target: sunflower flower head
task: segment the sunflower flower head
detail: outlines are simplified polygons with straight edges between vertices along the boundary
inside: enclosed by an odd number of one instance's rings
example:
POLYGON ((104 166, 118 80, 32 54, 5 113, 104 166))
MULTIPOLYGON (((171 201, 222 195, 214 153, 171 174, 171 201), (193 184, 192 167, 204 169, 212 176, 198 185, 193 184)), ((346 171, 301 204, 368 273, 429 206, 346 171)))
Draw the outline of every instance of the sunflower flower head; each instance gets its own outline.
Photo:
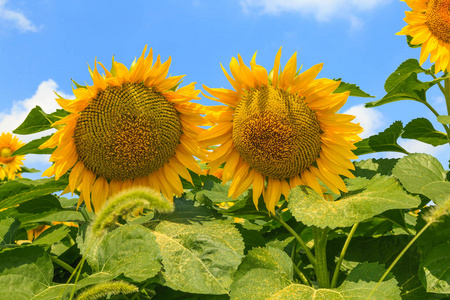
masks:
POLYGON ((261 194, 269 211, 274 214, 276 205, 282 194, 287 198, 291 189, 299 185, 307 185, 323 196, 324 188, 319 181, 335 193, 347 190, 343 181, 339 175, 354 177, 348 169, 354 169, 350 159, 358 158, 350 151, 355 148, 354 143, 360 140, 358 134, 363 130, 359 125, 351 123, 355 116, 336 113, 347 101, 349 93, 333 93, 340 83, 329 79, 315 79, 322 67, 321 63, 300 74, 297 70, 297 59, 295 53, 289 60, 284 69, 280 71, 281 47, 276 56, 273 70, 269 74, 264 67, 256 64, 254 55, 249 67, 245 65, 241 57, 232 58, 230 65, 231 75, 222 67, 227 78, 234 89, 213 88, 203 87, 213 96, 208 98, 227 104, 211 110, 207 117, 218 124, 200 135, 199 139, 202 147, 221 144, 209 154, 207 159, 212 174, 224 163, 222 178, 224 183, 232 179, 229 191, 229 196, 236 198, 251 186, 253 190, 253 198, 256 208, 261 194))
POLYGON ((11 156, 14 152, 24 145, 18 138, 10 133, 2 133, 0 136, 0 181, 5 179, 14 180, 16 176, 21 177, 20 172, 23 164, 24 156, 11 156))
POLYGON ((203 106, 189 101, 197 98, 199 91, 195 90, 195 82, 177 90, 183 76, 167 77, 171 60, 161 63, 159 55, 154 63, 152 51, 146 56, 146 46, 141 56, 129 69, 113 59, 112 68, 109 72, 101 63, 96 63, 94 70, 90 70, 94 85, 83 87, 78 85, 73 91, 76 99, 72 100, 59 98, 55 100, 67 111, 72 114, 54 123, 59 129, 41 148, 57 147, 49 160, 55 163, 43 173, 47 176, 55 175, 56 180, 71 169, 67 190, 73 193, 76 189, 80 191, 79 205, 84 201, 88 209, 98 211, 109 197, 124 189, 136 186, 148 186, 170 199, 175 195, 181 195, 183 188, 179 175, 188 180, 193 181, 186 167, 195 172, 202 173, 193 156, 202 158, 203 154, 197 142, 197 136, 202 130, 197 125, 209 124, 200 116, 204 111, 203 106), (98 66, 102 67, 105 73, 101 75, 98 70, 98 66))
POLYGON ((404 0, 413 11, 405 11, 406 16, 404 19, 407 24, 401 31, 396 34, 401 35, 407 35, 412 37, 411 45, 421 45, 420 64, 423 64, 430 55, 430 62, 435 64, 435 72, 450 70, 450 0, 404 0))

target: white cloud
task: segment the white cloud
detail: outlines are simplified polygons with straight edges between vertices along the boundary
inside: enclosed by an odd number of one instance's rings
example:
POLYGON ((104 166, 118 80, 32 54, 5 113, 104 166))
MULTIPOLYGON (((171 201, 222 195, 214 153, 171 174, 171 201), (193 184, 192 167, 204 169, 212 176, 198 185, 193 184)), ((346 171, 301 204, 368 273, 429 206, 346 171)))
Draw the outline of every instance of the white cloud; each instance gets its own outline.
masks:
POLYGON ((248 13, 255 10, 266 14, 279 14, 285 12, 298 12, 303 15, 307 16, 312 15, 319 21, 328 21, 336 17, 349 19, 352 25, 358 27, 361 25, 361 21, 357 16, 358 13, 371 10, 386 3, 390 2, 390 0, 240 0, 240 3, 244 11, 248 13))
POLYGON ((364 128, 364 132, 359 135, 363 138, 366 138, 379 132, 385 124, 384 118, 383 114, 379 111, 375 109, 371 108, 365 108, 363 103, 359 105, 353 106, 342 113, 357 116, 352 122, 356 123, 360 123, 360 126, 364 128))
POLYGON ((8 0, 0 0, 0 20, 7 21, 5 22, 10 22, 16 27, 23 32, 31 31, 32 32, 36 32, 40 29, 35 25, 30 21, 30 20, 25 17, 25 15, 17 11, 11 10, 5 7, 5 3, 6 4, 8 0))

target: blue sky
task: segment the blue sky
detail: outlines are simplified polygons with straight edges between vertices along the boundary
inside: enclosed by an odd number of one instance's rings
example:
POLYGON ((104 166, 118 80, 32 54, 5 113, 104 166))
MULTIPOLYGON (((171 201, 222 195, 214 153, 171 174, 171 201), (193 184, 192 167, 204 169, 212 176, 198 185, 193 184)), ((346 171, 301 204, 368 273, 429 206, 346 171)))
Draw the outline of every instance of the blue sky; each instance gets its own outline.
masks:
MULTIPOLYGON (((380 98, 384 95, 384 80, 406 59, 419 57, 420 49, 411 49, 406 45, 405 37, 395 35, 404 25, 404 11, 409 9, 405 3, 395 0, 246 0, 213 1, 209 0, 117 1, 0 0, 0 132, 13 130, 21 123, 30 109, 39 104, 49 114, 57 108, 52 90, 71 99, 71 79, 91 84, 87 64, 93 66, 95 58, 110 67, 111 57, 129 66, 135 57, 140 55, 146 43, 164 60, 172 56, 171 75, 186 74, 185 83, 195 82, 209 86, 231 88, 220 68, 220 62, 228 67, 231 57, 240 53, 248 64, 254 52, 258 51, 257 62, 269 69, 273 67, 273 61, 278 48, 283 46, 282 65, 296 51, 304 70, 318 63, 325 63, 319 77, 339 78, 358 85, 367 92, 380 98)), ((398 102, 374 109, 364 109, 361 105, 369 99, 351 97, 343 109, 356 115, 366 131, 365 136, 382 131, 395 120, 401 120, 405 124, 416 116, 429 118, 438 130, 442 130, 432 114, 415 102, 398 102)), ((405 140, 400 143, 411 152, 427 152, 436 156, 447 168, 449 156, 445 145, 437 148, 416 142, 405 140)), ((445 113, 444 100, 437 88, 429 93, 428 98, 441 114, 445 113)), ((26 166, 42 169, 48 167, 48 157, 27 156, 26 166)), ((36 137, 20 136, 26 142, 36 137)), ((212 101, 202 99, 202 103, 210 105, 212 101)), ((388 153, 380 156, 391 157, 396 156, 388 153)))

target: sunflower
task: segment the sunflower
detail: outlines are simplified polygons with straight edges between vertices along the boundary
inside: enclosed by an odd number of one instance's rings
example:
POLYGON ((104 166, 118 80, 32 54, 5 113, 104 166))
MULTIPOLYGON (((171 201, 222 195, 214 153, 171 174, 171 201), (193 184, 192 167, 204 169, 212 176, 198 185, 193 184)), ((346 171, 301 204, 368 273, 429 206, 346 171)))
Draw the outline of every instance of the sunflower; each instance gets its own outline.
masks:
POLYGON ((430 62, 435 64, 435 72, 450 70, 450 0, 404 0, 413 11, 405 11, 406 16, 404 20, 408 25, 404 27, 401 31, 396 34, 401 35, 407 35, 412 36, 411 45, 421 45, 420 65, 422 65, 430 54, 430 62))
POLYGON ((222 178, 224 183, 232 179, 228 196, 235 198, 252 186, 253 190, 253 200, 256 207, 261 194, 269 211, 273 213, 276 205, 282 194, 287 198, 290 190, 299 185, 307 185, 322 195, 325 189, 321 187, 319 180, 335 193, 348 190, 340 176, 354 177, 348 169, 355 169, 350 160, 358 158, 350 151, 356 148, 353 144, 361 139, 358 135, 362 130, 360 126, 350 122, 355 116, 336 113, 347 101, 349 92, 332 94, 340 83, 329 79, 315 79, 324 64, 319 64, 298 75, 296 53, 288 61, 283 71, 279 72, 281 52, 281 47, 276 56, 273 70, 269 75, 265 68, 255 63, 256 52, 248 68, 238 54, 238 60, 232 58, 230 65, 232 77, 222 68, 234 90, 204 87, 213 97, 207 97, 227 105, 216 107, 207 117, 218 124, 201 134, 199 139, 201 147, 221 144, 209 154, 207 160, 213 174, 224 163, 222 178))
POLYGON ((66 192, 80 191, 79 205, 84 201, 88 210, 99 210, 108 197, 124 189, 134 186, 148 186, 160 192, 168 199, 183 193, 183 188, 179 175, 192 182, 191 176, 186 168, 198 173, 202 172, 192 155, 202 159, 203 155, 197 141, 197 135, 203 130, 196 125, 208 124, 200 114, 205 110, 203 106, 188 101, 197 98, 199 91, 195 90, 195 82, 177 89, 183 76, 167 77, 171 59, 161 64, 159 55, 153 65, 152 48, 146 57, 146 46, 140 58, 129 68, 113 60, 111 72, 101 64, 96 62, 94 71, 90 70, 94 85, 83 87, 78 85, 73 91, 76 99, 72 100, 57 98, 56 102, 70 114, 53 124, 58 130, 41 148, 57 147, 49 160, 55 163, 44 172, 43 176, 55 176, 56 181, 72 167, 66 192), (101 76, 97 69, 98 64, 104 69, 105 74, 101 76))
POLYGON ((24 156, 12 156, 10 155, 25 144, 18 139, 18 138, 10 133, 2 133, 0 136, 0 180, 4 180, 6 178, 11 180, 15 180, 15 176, 22 177, 19 173, 23 164, 24 156))

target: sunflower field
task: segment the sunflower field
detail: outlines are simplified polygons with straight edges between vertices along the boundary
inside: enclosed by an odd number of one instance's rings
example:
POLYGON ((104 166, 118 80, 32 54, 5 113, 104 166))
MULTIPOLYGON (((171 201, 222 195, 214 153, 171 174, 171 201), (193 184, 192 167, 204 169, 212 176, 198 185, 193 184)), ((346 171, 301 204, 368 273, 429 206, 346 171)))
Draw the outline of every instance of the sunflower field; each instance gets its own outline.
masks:
POLYGON ((421 47, 420 59, 407 59, 385 80, 385 96, 364 105, 375 107, 402 100, 416 101, 432 112, 443 128, 435 129, 427 118, 416 118, 405 126, 398 120, 383 131, 364 139, 359 136, 365 129, 353 122, 355 115, 339 113, 349 96, 372 98, 356 85, 336 79, 317 78, 324 65, 320 63, 304 70, 298 67, 297 54, 293 52, 285 65, 281 65, 282 48, 277 52, 272 66, 258 65, 256 54, 246 63, 238 53, 222 70, 230 85, 229 89, 182 83, 183 76, 170 75, 171 60, 164 61, 147 46, 129 67, 113 59, 110 66, 97 61, 88 70, 92 85, 73 82, 74 99, 55 98, 61 109, 48 113, 37 105, 13 132, 0 132, 0 299, 81 299, 243 299, 355 299, 450 299, 450 169, 430 154, 410 153, 397 142, 400 137, 436 146, 447 145, 450 154, 450 0, 405 0, 410 10, 406 11, 405 26, 397 35, 405 35, 409 47, 421 47), (23 173, 39 171, 24 166, 24 157, 30 154, 50 154, 51 167, 44 171, 42 179, 33 180, 21 177, 23 173), (437 87, 445 99, 447 112, 438 112, 427 99, 427 90, 437 87), (401 158, 357 159, 361 155, 388 151, 406 154, 401 158), (52 133, 24 144, 19 136, 51 130, 52 133), (208 106, 197 103, 203 97, 215 101, 218 105, 208 106), (429 59, 433 66, 427 70, 421 66, 429 59))

